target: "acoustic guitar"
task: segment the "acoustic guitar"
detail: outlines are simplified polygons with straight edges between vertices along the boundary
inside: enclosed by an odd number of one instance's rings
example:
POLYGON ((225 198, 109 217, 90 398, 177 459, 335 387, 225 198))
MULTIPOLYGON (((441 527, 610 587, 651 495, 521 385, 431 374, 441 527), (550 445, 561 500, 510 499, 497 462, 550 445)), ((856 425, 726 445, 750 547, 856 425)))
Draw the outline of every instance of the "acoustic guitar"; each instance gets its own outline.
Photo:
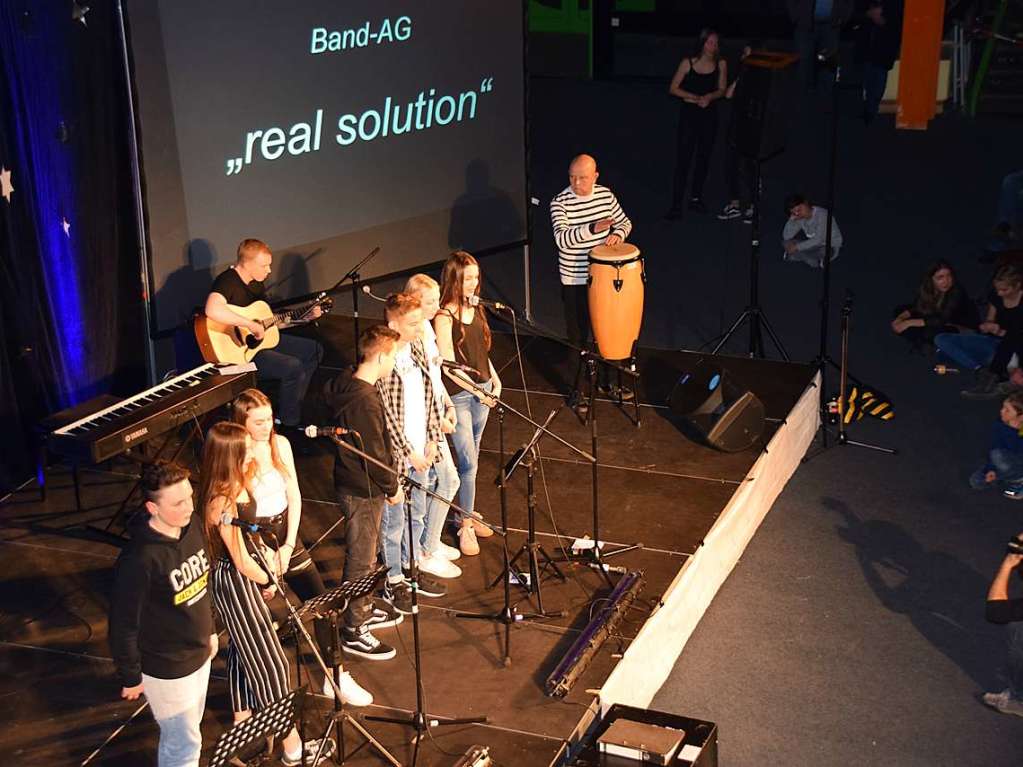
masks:
POLYGON ((258 352, 276 347, 280 339, 280 329, 299 324, 309 320, 314 307, 320 307, 325 313, 333 306, 333 299, 322 292, 315 300, 294 309, 274 312, 265 301, 256 301, 245 308, 228 304, 227 308, 246 319, 260 323, 265 329, 263 339, 258 339, 246 328, 228 325, 218 322, 199 313, 195 316, 193 324, 195 336, 204 359, 209 363, 238 364, 250 362, 258 352))

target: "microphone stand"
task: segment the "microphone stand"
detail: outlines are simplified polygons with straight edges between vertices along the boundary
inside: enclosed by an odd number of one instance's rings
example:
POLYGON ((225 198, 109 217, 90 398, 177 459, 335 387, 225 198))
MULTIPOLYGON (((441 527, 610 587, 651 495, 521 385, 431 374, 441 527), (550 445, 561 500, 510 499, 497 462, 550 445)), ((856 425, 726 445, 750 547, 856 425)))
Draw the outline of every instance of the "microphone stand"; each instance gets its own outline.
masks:
MULTIPOLYGON (((364 720, 405 725, 415 730, 412 767, 417 764, 420 743, 424 734, 432 727, 485 723, 489 720, 485 717, 441 717, 425 713, 424 689, 421 665, 421 645, 418 600, 418 563, 412 543, 413 539, 411 492, 413 488, 423 491, 429 496, 449 503, 450 507, 463 514, 474 518, 478 516, 468 512, 427 488, 404 473, 396 471, 393 467, 378 460, 336 436, 330 436, 336 445, 385 470, 400 480, 406 488, 404 506, 409 538, 409 566, 412 597, 412 613, 416 702, 416 709, 407 716, 394 717, 376 716, 364 716, 364 720)), ((503 537, 505 532, 490 528, 503 537)), ((489 527, 485 521, 479 520, 489 527)))
MULTIPOLYGON (((507 472, 504 429, 505 411, 510 411, 534 427, 538 433, 550 435, 554 439, 591 463, 595 472, 596 458, 573 445, 543 425, 538 423, 500 398, 495 397, 465 375, 456 380, 467 385, 472 392, 481 400, 493 400, 498 417, 499 429, 499 474, 497 480, 499 491, 502 526, 506 533, 508 529, 507 487, 507 472)), ((519 612, 511 600, 511 576, 515 574, 511 566, 511 557, 505 540, 502 553, 503 559, 501 576, 504 586, 504 603, 501 610, 490 613, 456 612, 457 618, 488 620, 503 624, 504 628, 504 646, 503 665, 508 668, 511 664, 510 629, 512 624, 526 620, 535 620, 552 616, 541 613, 524 614, 519 612)), ((606 578, 609 578, 606 571, 602 570, 606 578)), ((455 379, 449 372, 449 378, 455 379)))
POLYGON ((862 387, 862 383, 849 373, 847 364, 849 319, 852 309, 851 295, 847 297, 842 309, 841 320, 842 347, 841 362, 837 364, 828 352, 828 323, 830 311, 831 264, 833 253, 832 231, 834 218, 838 141, 839 88, 842 81, 842 68, 837 54, 833 57, 819 57, 820 63, 834 67, 832 91, 829 173, 824 255, 822 266, 822 277, 819 352, 813 364, 818 368, 821 382, 820 395, 821 424, 820 429, 820 453, 829 449, 827 410, 828 406, 827 383, 828 365, 839 371, 839 431, 837 444, 855 446, 890 454, 897 453, 893 449, 867 443, 847 440, 844 421, 846 380, 851 379, 862 387))
MULTIPOLYGON (((334 692, 336 704, 341 702, 341 692, 334 674, 329 670, 317 644, 312 638, 287 595, 282 584, 282 579, 278 577, 266 558, 257 534, 246 530, 245 534, 259 562, 282 597, 298 636, 304 639, 314 656, 326 679, 330 679, 330 684, 334 692)), ((344 763, 344 744, 343 725, 347 723, 367 740, 374 749, 389 763, 395 767, 402 767, 401 763, 357 721, 344 710, 343 706, 336 705, 328 724, 328 732, 332 725, 336 725, 339 737, 338 751, 341 760, 340 764, 344 763)), ((318 765, 326 739, 320 744, 320 750, 311 762, 318 765)), ((301 642, 297 641, 297 652, 301 653, 301 642)), ((303 752, 303 765, 306 758, 303 752)), ((305 743, 304 734, 301 739, 305 743)))
POLYGON ((352 294, 354 325, 354 339, 355 359, 359 356, 357 347, 360 334, 359 317, 359 294, 361 291, 361 283, 360 270, 373 258, 379 253, 381 247, 377 246, 372 250, 349 270, 338 282, 334 289, 336 289, 347 280, 351 280, 352 284, 352 294))
MULTIPOLYGON (((576 345, 547 329, 528 319, 519 317, 511 306, 504 304, 499 307, 506 310, 512 315, 513 323, 520 323, 528 330, 541 337, 554 341, 564 347, 573 351, 579 358, 579 366, 573 391, 574 396, 580 372, 587 358, 591 356, 600 364, 606 367, 617 371, 619 380, 625 375, 631 377, 635 383, 641 377, 636 368, 636 361, 635 354, 624 364, 606 359, 584 347, 576 345)), ((641 415, 638 388, 637 386, 633 400, 635 415, 633 422, 638 429, 641 425, 641 415)), ((624 401, 620 395, 617 400, 618 406, 624 406, 624 401)), ((635 353, 636 343, 632 349, 635 353)))
MULTIPOLYGON (((520 557, 526 556, 528 560, 529 580, 528 584, 524 584, 521 576, 517 581, 531 597, 535 595, 538 611, 537 615, 541 617, 561 617, 566 613, 547 613, 543 605, 541 576, 549 566, 563 583, 566 577, 542 545, 537 542, 535 525, 536 499, 534 488, 534 468, 539 455, 536 447, 543 436, 541 430, 536 430, 529 441, 515 453, 505 466, 503 475, 505 482, 511 477, 519 465, 525 466, 527 474, 527 539, 512 559, 510 565, 514 569, 520 557), (544 566, 540 567, 540 556, 544 561, 544 566)), ((546 428, 560 412, 561 405, 550 413, 544 424, 546 428)), ((495 580, 489 588, 497 584, 495 580)))
MULTIPOLYGON (((611 589, 615 585, 609 575, 609 567, 602 559, 644 547, 642 543, 631 544, 603 553, 601 547, 598 493, 598 436, 596 412, 597 365, 601 364, 633 377, 638 380, 640 376, 635 367, 635 356, 628 367, 604 359, 598 354, 553 335, 549 331, 530 321, 524 321, 525 325, 542 336, 556 341, 567 348, 573 349, 579 356, 581 365, 585 364, 588 372, 589 388, 589 400, 586 417, 590 427, 591 453, 587 454, 546 429, 542 430, 591 463, 592 547, 581 551, 577 554, 567 554, 556 561, 569 563, 578 562, 598 571, 611 589)), ((505 403, 500 403, 538 429, 542 426, 505 403)), ((634 398, 636 412, 635 427, 641 426, 638 390, 634 398)))

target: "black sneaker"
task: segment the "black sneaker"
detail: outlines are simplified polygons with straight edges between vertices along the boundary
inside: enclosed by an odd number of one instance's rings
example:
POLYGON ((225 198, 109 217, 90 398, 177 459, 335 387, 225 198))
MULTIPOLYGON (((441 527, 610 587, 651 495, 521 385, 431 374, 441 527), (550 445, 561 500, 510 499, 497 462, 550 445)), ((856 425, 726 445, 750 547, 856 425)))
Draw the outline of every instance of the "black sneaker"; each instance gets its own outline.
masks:
MULTIPOLYGON (((420 571, 417 578, 418 584, 418 591, 421 596, 433 598, 445 597, 447 593, 447 587, 438 579, 427 573, 420 571)), ((402 569, 407 582, 409 578, 409 571, 402 569)))
POLYGON ((744 210, 742 218, 742 223, 748 225, 752 225, 753 211, 753 207, 749 206, 744 210))
POLYGON ((968 389, 961 390, 961 396, 968 399, 994 399, 1000 396, 998 388, 999 380, 997 375, 985 368, 981 368, 976 371, 976 376, 974 385, 968 389))
POLYGON ((707 207, 701 198, 697 197, 692 197, 688 203, 688 209, 696 212, 703 213, 707 213, 707 207))
POLYGON ((389 604, 394 610, 403 615, 411 615, 413 611, 412 608, 412 596, 410 587, 408 583, 404 581, 393 583, 388 583, 385 587, 381 595, 381 599, 389 604))
POLYGON ((366 627, 371 631, 385 628, 395 626, 403 622, 404 618, 403 614, 399 611, 388 601, 384 599, 374 600, 372 612, 365 622, 366 627))
POLYGON ((722 221, 735 219, 742 216, 742 212, 739 206, 729 202, 718 215, 717 213, 717 218, 722 221))
POLYGON ((341 634, 341 642, 343 651, 347 653, 371 660, 388 660, 397 656, 394 648, 381 642, 370 632, 365 624, 356 629, 352 629, 348 627, 342 627, 341 634))

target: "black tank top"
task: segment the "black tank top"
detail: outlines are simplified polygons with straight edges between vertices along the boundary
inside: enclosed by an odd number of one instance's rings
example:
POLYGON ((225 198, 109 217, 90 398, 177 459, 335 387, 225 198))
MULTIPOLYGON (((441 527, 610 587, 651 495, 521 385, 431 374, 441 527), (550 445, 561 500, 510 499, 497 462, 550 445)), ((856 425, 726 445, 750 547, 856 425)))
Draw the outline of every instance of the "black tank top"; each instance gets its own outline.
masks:
MULTIPOLYGON (((718 89, 718 69, 719 65, 716 61, 714 68, 711 72, 704 74, 699 73, 695 69, 695 64, 698 59, 690 59, 690 69, 686 74, 680 83, 680 87, 687 92, 700 96, 706 95, 713 92, 718 89)), ((687 106, 695 106, 686 102, 681 102, 687 106)))
MULTIPOLYGON (((490 380, 489 356, 481 316, 482 307, 477 307, 474 312, 473 321, 469 324, 462 323, 460 316, 456 316, 446 309, 442 310, 452 318, 452 337, 455 362, 475 368, 481 375, 469 374, 473 381, 481 385, 490 380)), ((445 377, 445 386, 449 394, 465 391, 445 377)))

